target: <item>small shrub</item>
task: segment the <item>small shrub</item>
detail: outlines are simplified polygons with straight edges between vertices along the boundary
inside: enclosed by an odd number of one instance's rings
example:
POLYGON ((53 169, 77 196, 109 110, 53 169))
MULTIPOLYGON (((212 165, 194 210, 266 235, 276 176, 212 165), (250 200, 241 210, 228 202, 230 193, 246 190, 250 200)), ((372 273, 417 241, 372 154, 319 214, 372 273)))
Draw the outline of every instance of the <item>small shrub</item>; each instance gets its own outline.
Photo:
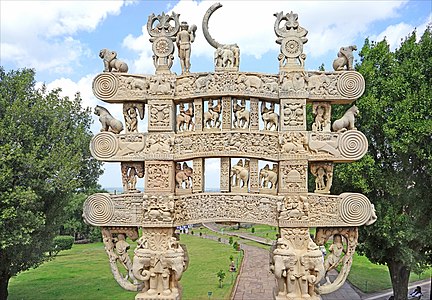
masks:
POLYGON ((233 255, 230 255, 229 259, 231 263, 232 260, 233 262, 233 257, 234 259, 233 255))
POLYGON ((223 270, 221 270, 215 275, 217 275, 219 283, 219 287, 222 288, 222 283, 226 275, 224 271, 223 273, 223 270))
POLYGON ((231 235, 229 238, 229 244, 232 245, 233 243, 233 238, 231 235))
POLYGON ((232 245, 235 250, 238 251, 240 247, 240 246, 236 240, 232 245))
POLYGON ((255 228, 253 226, 251 229, 252 234, 253 233, 255 233, 255 228))
POLYGON ((50 250, 49 252, 49 256, 51 256, 55 255, 59 252, 63 250, 66 250, 71 249, 74 242, 74 237, 70 236, 56 236, 53 241, 52 248, 51 252, 50 250))
POLYGON ((218 242, 221 242, 221 238, 219 236, 218 238, 218 242))
POLYGON ((200 238, 202 236, 202 232, 200 232, 199 234, 200 238))

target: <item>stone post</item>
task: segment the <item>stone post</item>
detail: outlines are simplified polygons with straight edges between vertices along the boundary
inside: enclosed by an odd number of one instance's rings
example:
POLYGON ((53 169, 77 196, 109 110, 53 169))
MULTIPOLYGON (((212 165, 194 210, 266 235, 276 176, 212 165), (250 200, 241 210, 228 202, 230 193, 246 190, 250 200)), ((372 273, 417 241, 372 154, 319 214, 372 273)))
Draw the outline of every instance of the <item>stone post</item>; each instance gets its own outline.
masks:
POLYGON ((259 99, 257 98, 251 98, 250 101, 250 130, 253 131, 258 131, 259 129, 259 107, 258 109, 259 99))
POLYGON ((229 192, 230 190, 230 158, 228 157, 221 157, 220 160, 221 164, 220 177, 220 191, 223 192, 229 192))
POLYGON ((203 103, 202 98, 199 98, 194 100, 194 105, 195 123, 195 131, 202 131, 203 127, 203 103))
POLYGON ((195 193, 199 193, 204 191, 205 183, 204 178, 205 168, 204 159, 202 158, 195 158, 197 159, 193 159, 193 179, 192 192, 195 193))
POLYGON ((222 130, 231 130, 232 126, 232 101, 231 97, 222 97, 222 130))

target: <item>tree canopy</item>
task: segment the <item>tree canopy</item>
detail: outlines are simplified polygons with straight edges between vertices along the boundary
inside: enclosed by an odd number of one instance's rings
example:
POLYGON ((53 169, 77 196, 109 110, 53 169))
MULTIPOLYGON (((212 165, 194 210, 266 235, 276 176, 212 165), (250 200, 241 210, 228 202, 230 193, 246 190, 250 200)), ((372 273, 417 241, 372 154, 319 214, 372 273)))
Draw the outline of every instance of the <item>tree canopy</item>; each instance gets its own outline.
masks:
POLYGON ((432 199, 430 191, 432 184, 432 35, 430 26, 417 42, 416 31, 404 39, 399 48, 392 52, 385 40, 378 42, 366 41, 360 53, 361 62, 355 67, 364 76, 366 83, 365 93, 356 103, 361 113, 356 123, 357 128, 367 136, 369 143, 369 153, 360 161, 352 164, 338 165, 335 174, 335 192, 350 190, 364 192, 374 204, 379 218, 374 225, 362 229, 360 236, 360 249, 371 261, 388 265, 396 300, 406 299, 410 271, 420 271, 432 263, 432 199))
POLYGON ((59 96, 60 89, 47 92, 44 86, 40 89, 35 88, 34 70, 26 69, 7 72, 0 66, 0 299, 7 299, 7 287, 10 277, 21 271, 37 266, 48 258, 46 254, 52 245, 52 241, 63 221, 63 210, 74 192, 95 186, 101 172, 100 163, 92 158, 89 151, 91 115, 90 109, 82 109, 79 93, 74 99, 59 96))

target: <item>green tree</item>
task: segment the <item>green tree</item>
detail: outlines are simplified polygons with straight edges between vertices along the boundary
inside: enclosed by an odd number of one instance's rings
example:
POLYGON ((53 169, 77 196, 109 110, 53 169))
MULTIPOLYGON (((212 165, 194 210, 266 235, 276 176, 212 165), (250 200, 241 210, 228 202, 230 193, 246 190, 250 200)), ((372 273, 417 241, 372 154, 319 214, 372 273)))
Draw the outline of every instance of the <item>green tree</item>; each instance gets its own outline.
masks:
POLYGON ((219 283, 219 287, 222 288, 223 286, 223 281, 226 275, 224 271, 222 270, 220 270, 216 275, 218 278, 219 283))
POLYGON ((353 164, 338 165, 335 174, 335 192, 339 193, 348 189, 365 193, 374 204, 379 218, 375 224, 361 229, 359 250, 367 255, 372 262, 387 265, 390 273, 395 299, 400 300, 407 298, 410 271, 418 272, 432 264, 432 199, 430 191, 432 184, 432 35, 430 26, 417 43, 415 31, 405 39, 399 48, 392 52, 385 40, 377 43, 367 40, 360 53, 361 62, 356 69, 364 76, 366 83, 365 93, 357 103, 360 110, 360 116, 356 122, 357 128, 365 134, 369 142, 368 154, 361 160, 353 164))
POLYGON ((97 179, 101 172, 100 163, 92 158, 88 146, 92 135, 89 130, 91 122, 91 112, 81 108, 81 100, 78 93, 73 100, 59 96, 60 89, 49 92, 43 86, 40 90, 35 87, 34 71, 27 69, 7 72, 0 66, 0 299, 6 299, 8 294, 7 290, 9 279, 21 271, 36 267, 49 258, 47 254, 52 249, 53 239, 58 233, 64 218, 63 210, 74 192, 95 186, 97 179))

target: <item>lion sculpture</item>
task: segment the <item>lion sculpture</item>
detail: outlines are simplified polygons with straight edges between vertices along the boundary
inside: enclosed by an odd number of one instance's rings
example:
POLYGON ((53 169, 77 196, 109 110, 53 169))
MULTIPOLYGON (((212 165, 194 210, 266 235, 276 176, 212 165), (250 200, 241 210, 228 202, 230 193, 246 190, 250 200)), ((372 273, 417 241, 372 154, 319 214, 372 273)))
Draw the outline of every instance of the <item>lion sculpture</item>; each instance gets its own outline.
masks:
POLYGON ((352 46, 345 47, 341 47, 339 51, 337 56, 339 56, 333 62, 333 67, 335 71, 343 71, 345 66, 347 70, 353 70, 353 63, 354 59, 353 52, 357 50, 357 46, 356 45, 352 45, 352 46))
POLYGON ((104 64, 104 72, 121 72, 126 73, 128 70, 128 65, 124 62, 118 59, 117 58, 117 52, 108 50, 109 49, 102 49, 101 51, 100 49, 99 57, 103 60, 104 64))
POLYGON ((334 122, 332 126, 333 131, 338 132, 343 132, 349 130, 356 130, 358 129, 354 126, 355 118, 358 114, 359 112, 358 107, 354 105, 346 111, 342 118, 339 119, 334 122))
POLYGON ((100 121, 102 125, 101 132, 105 131, 109 131, 118 134, 123 130, 123 126, 122 122, 116 119, 111 115, 107 109, 101 106, 97 105, 95 108, 94 113, 95 115, 99 116, 99 121, 100 121))

